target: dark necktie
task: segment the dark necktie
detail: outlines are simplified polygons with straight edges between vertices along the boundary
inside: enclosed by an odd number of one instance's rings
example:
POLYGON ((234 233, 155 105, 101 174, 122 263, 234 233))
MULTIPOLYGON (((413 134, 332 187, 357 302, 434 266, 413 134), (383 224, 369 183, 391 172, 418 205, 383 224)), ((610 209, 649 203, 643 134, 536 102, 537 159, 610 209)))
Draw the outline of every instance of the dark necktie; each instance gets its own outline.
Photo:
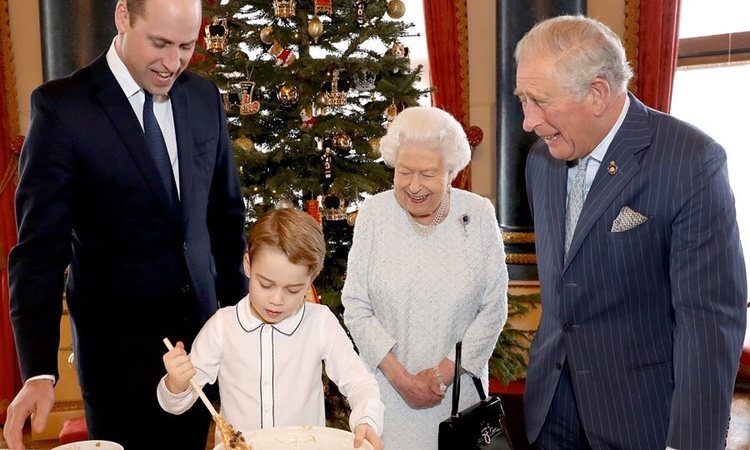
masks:
POLYGON ((160 177, 167 192, 171 204, 174 204, 176 199, 176 188, 173 175, 172 167, 165 140, 162 133, 153 111, 153 96, 144 90, 145 98, 143 109, 143 121, 145 137, 153 155, 160 177))

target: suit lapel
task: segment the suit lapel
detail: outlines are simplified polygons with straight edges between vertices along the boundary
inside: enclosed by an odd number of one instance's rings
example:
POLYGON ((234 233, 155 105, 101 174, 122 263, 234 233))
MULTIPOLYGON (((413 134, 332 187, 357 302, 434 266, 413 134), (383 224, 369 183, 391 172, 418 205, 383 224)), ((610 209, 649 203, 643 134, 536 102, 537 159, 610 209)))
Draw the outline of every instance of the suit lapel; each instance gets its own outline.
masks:
POLYGON ((143 131, 130 103, 124 94, 120 86, 109 68, 104 55, 102 55, 91 64, 92 78, 101 107, 109 117, 121 140, 130 154, 143 177, 165 211, 174 212, 163 184, 159 178, 159 173, 152 156, 143 131))
MULTIPOLYGON (((647 110, 645 106, 633 96, 629 94, 631 103, 628 112, 620 128, 614 138, 601 164, 584 203, 579 219, 563 269, 565 271, 579 249, 584 239, 589 233, 596 222, 610 205, 614 199, 638 172, 640 168, 640 159, 637 154, 651 143, 651 131, 648 125, 647 110), (608 172, 608 167, 612 161, 617 168, 616 174, 612 175, 608 172)), ((566 216, 563 211, 562 217, 566 216)))
MULTIPOLYGON (((191 113, 187 94, 178 79, 170 92, 175 129, 178 153, 180 188, 180 201, 181 211, 190 211, 193 200, 193 186, 191 181, 194 180, 193 173, 193 163, 190 150, 193 148, 193 137, 190 117, 191 113)), ((189 214, 181 213, 184 228, 186 226, 185 221, 189 214)))

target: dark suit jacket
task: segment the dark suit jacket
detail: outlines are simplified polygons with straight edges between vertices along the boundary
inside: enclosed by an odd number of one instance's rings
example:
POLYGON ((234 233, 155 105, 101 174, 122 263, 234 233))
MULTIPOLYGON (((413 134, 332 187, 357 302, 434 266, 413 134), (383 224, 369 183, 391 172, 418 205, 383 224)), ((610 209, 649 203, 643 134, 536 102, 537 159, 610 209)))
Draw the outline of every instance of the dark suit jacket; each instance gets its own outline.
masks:
POLYGON ((531 350, 525 397, 525 410, 528 438, 535 441, 547 415, 563 363, 567 360, 583 425, 593 448, 664 449, 666 445, 682 450, 723 449, 732 395, 746 323, 747 281, 723 147, 696 128, 649 108, 630 95, 631 104, 626 117, 609 148, 587 196, 567 259, 564 255, 567 163, 552 158, 543 142, 536 144, 528 156, 526 172, 528 195, 534 219, 543 313, 531 350), (611 225, 624 205, 649 217, 648 222, 624 232, 611 232, 611 225), (616 174, 608 173, 609 164, 616 166, 616 174))
POLYGON ((20 181, 16 197, 19 242, 9 255, 11 314, 23 379, 42 374, 57 374, 58 337, 65 269, 69 265, 66 294, 73 325, 80 380, 87 407, 129 396, 141 397, 155 406, 156 381, 165 373, 160 357, 166 350, 161 339, 185 340, 189 345, 205 319, 217 309, 217 299, 224 304, 235 304, 248 290, 240 262, 245 248, 244 231, 245 209, 228 136, 226 119, 218 90, 207 80, 186 72, 179 77, 170 91, 178 149, 181 204, 170 207, 139 121, 102 55, 88 66, 66 78, 44 84, 32 94, 30 128, 20 158, 20 181), (118 391, 130 385, 134 391, 118 391))

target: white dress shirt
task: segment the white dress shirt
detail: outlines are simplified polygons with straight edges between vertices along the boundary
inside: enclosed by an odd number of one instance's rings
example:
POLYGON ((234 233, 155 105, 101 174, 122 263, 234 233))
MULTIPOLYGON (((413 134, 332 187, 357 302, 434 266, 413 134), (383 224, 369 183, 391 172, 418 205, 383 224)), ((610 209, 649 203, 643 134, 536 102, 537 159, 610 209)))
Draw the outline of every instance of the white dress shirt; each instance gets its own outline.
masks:
MULTIPOLYGON (((379 435, 382 430, 384 408, 376 379, 366 368, 354 349, 351 341, 334 314, 326 306, 305 302, 297 313, 276 324, 266 324, 250 313, 249 297, 245 296, 237 305, 220 309, 208 320, 193 343, 190 358, 197 371, 195 381, 201 386, 219 380, 222 416, 237 429, 244 432, 277 426, 325 426, 324 394, 322 380, 323 362, 327 375, 347 398, 352 410, 349 422, 351 429, 361 423, 369 423, 379 435)), ((168 412, 179 414, 190 408, 199 397, 190 389, 178 394, 169 393, 163 377, 158 386, 157 395, 160 405, 168 412)))
MULTIPOLYGON (((153 111, 163 135, 167 148, 177 191, 179 197, 180 189, 178 155, 175 129, 170 96, 155 95, 153 105, 153 111)), ((143 106, 145 99, 144 91, 135 81, 115 50, 115 42, 114 39, 106 55, 106 59, 110 69, 131 105, 143 129, 143 106)))

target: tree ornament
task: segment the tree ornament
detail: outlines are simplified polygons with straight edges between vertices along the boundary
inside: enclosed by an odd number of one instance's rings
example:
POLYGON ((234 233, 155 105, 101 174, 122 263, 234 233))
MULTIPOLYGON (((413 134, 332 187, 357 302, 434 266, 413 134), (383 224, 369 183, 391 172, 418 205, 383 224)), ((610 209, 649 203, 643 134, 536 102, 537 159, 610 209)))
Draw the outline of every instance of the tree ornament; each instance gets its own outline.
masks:
POLYGON ((399 41, 395 41, 392 45, 389 51, 392 56, 399 58, 408 57, 409 52, 409 48, 405 46, 399 41))
POLYGON ((308 26, 308 33, 313 39, 317 45, 318 39, 323 35, 323 24, 321 20, 316 16, 309 21, 308 26))
POLYGON ((296 55, 290 50, 283 47, 278 41, 274 41, 272 45, 267 52, 276 58, 275 67, 283 66, 281 67, 287 67, 293 63, 296 59, 296 55))
POLYGON ((372 138, 368 140, 368 142, 371 148, 369 155, 373 160, 378 159, 381 157, 380 148, 380 138, 372 138))
POLYGON ((222 100, 227 114, 230 114, 235 111, 235 108, 239 107, 241 102, 240 99, 240 95, 236 92, 232 92, 230 89, 226 92, 222 92, 222 100))
POLYGON ((324 177, 326 181, 330 180, 332 178, 333 170, 333 158, 335 155, 331 139, 324 139, 319 136, 314 136, 317 143, 317 147, 321 154, 321 158, 323 162, 323 167, 324 177))
POLYGON ((297 87, 293 85, 285 83, 278 89, 277 98, 281 105, 285 107, 290 107, 297 103, 299 99, 299 91, 297 87))
POLYGON ((352 147, 352 140, 350 136, 343 132, 339 132, 333 135, 332 142, 332 147, 340 153, 344 152, 348 152, 352 147))
POLYGON ((318 14, 322 13, 329 14, 333 14, 332 0, 314 0, 314 14, 318 14))
POLYGON ((253 94, 255 83, 250 80, 240 81, 240 109, 239 111, 241 115, 251 115, 257 113, 260 109, 260 102, 256 100, 253 100, 253 94))
POLYGON ((234 143, 241 149, 246 152, 249 152, 254 150, 255 148, 255 144, 249 137, 243 136, 234 140, 234 143))
POLYGON ((361 92, 368 92, 374 90, 376 86, 376 82, 377 76, 376 74, 366 69, 362 69, 358 72, 355 72, 352 76, 353 81, 355 89, 361 92))
POLYGON ((315 117, 314 109, 313 105, 308 105, 301 108, 300 112, 300 116, 302 123, 300 127, 303 131, 310 131, 317 122, 317 117, 315 117))
POLYGON ((320 208, 319 203, 317 199, 309 199, 311 200, 306 200, 305 205, 305 211, 319 223, 321 223, 320 208))
POLYGON ((345 201, 335 194, 331 194, 326 196, 323 201, 324 209, 324 216, 326 220, 345 220, 347 216, 345 209, 346 209, 346 205, 345 201))
POLYGON ((348 226, 355 226, 356 221, 358 213, 358 211, 355 211, 348 213, 346 218, 348 226))
POLYGON ((386 118, 386 123, 384 124, 386 128, 388 127, 398 114, 398 109, 395 103, 396 102, 391 101, 393 102, 388 106, 384 112, 384 114, 386 118))
POLYGON ((390 0, 387 5, 386 9, 388 16, 394 19, 400 19, 405 13, 405 7, 404 3, 400 0, 390 0))
POLYGON ((368 23, 368 18, 366 15, 367 0, 357 0, 353 2, 353 7, 355 18, 355 20, 358 25, 362 26, 368 23))
POLYGON ((248 54, 241 50, 238 50, 234 53, 233 58, 237 60, 242 60, 249 61, 250 58, 248 54))
POLYGON ((332 73, 331 80, 323 83, 322 88, 322 102, 325 106, 338 107, 345 105, 349 88, 349 82, 340 78, 340 69, 335 69, 332 73))
POLYGON ((268 45, 272 44, 274 41, 273 35, 274 31, 272 27, 270 26, 265 26, 267 27, 262 28, 259 33, 261 42, 268 45))
MULTIPOLYGON (((391 47, 388 51, 389 54, 396 58, 407 58, 409 53, 409 48, 405 46, 399 41, 395 41, 391 47)), ((399 72, 400 70, 398 66, 395 66, 392 71, 394 74, 399 72)))
POLYGON ((275 17, 282 18, 290 18, 296 16, 296 0, 273 0, 272 4, 274 9, 274 13, 275 17))
POLYGON ((227 19, 214 16, 212 22, 206 25, 204 29, 206 45, 207 51, 214 53, 220 53, 225 51, 227 47, 229 35, 229 29, 227 23, 227 19))
POLYGON ((276 209, 291 208, 295 208, 295 207, 294 203, 287 197, 284 196, 280 197, 276 203, 276 209))

